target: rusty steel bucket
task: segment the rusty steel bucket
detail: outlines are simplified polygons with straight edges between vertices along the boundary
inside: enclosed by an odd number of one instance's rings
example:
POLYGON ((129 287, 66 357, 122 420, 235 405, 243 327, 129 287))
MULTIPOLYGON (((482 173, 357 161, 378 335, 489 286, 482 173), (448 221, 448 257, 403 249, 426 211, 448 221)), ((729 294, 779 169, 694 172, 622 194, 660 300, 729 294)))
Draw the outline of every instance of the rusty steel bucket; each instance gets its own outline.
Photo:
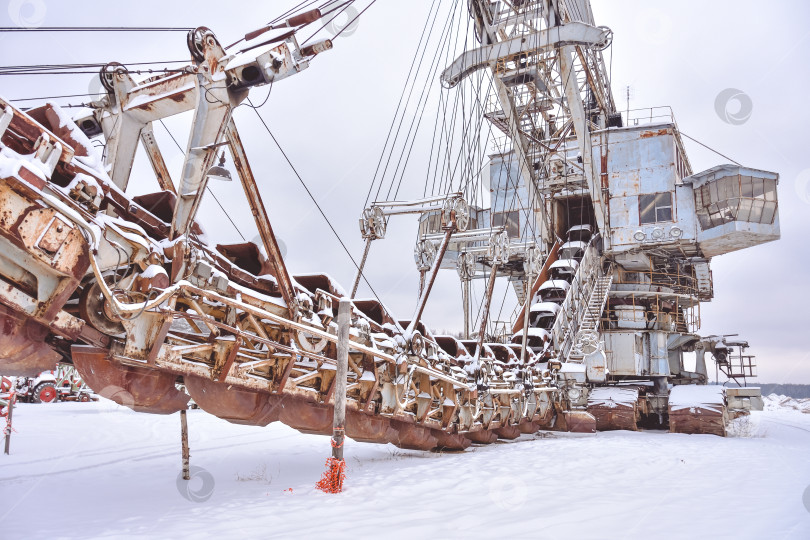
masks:
POLYGON ((594 416, 584 411, 574 410, 572 411, 564 411, 562 415, 558 415, 558 420, 561 420, 556 427, 560 430, 564 431, 582 433, 596 433, 596 420, 594 416))
POLYGON ((494 430, 498 438, 508 440, 513 440, 518 438, 522 433, 519 426, 507 425, 508 426, 503 426, 494 430))
POLYGON ((0 372, 7 376, 20 376, 33 377, 44 371, 54 370, 61 357, 56 351, 43 341, 49 332, 47 327, 31 319, 25 319, 4 306, 0 305, 0 350, 3 354, 0 358, 0 372))
POLYGON ((175 387, 176 375, 147 368, 119 364, 109 359, 107 349, 89 346, 75 345, 70 349, 75 367, 87 385, 100 395, 139 412, 145 412, 157 414, 170 414, 187 408, 189 397, 175 387))
POLYGON ((498 436, 496 432, 491 430, 482 429, 475 431, 469 431, 464 433, 464 436, 468 438, 471 442, 479 444, 489 444, 493 443, 497 440, 498 436))
POLYGON ((436 448, 441 450, 456 451, 464 450, 472 444, 471 440, 462 434, 455 433, 455 434, 439 430, 432 430, 432 434, 437 438, 437 444, 436 448))
POLYGON ((185 375, 184 380, 187 391, 196 404, 202 409, 210 414, 236 424, 264 426, 279 420, 282 398, 267 392, 263 392, 242 388, 192 375, 185 375))

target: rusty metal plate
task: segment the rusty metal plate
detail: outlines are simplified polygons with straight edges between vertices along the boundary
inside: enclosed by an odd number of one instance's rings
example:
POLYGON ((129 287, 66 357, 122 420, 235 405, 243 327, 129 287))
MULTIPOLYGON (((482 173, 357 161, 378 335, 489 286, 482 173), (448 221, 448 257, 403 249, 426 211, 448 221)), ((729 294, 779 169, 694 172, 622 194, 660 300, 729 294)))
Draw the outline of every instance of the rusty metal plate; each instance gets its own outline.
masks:
POLYGON ((517 439, 522 433, 519 426, 503 426, 494 430, 499 439, 512 440, 517 439))
POLYGON ((541 428, 540 424, 526 419, 523 419, 517 426, 522 434, 533 434, 540 430, 541 428))
POLYGON ((397 433, 395 439, 389 442, 400 448, 419 450, 430 450, 438 446, 438 440, 433 434, 433 430, 424 427, 398 420, 391 420, 392 427, 397 433))
POLYGON ((468 438, 472 442, 480 444, 489 444, 493 443, 497 440, 498 436, 494 431, 490 430, 480 430, 476 431, 464 433, 464 436, 468 438))
POLYGON ((396 440, 397 434, 396 430, 391 426, 391 422, 389 418, 380 416, 374 416, 356 411, 347 410, 346 415, 346 435, 354 440, 361 442, 377 443, 384 444, 396 440))
POLYGON ((28 212, 19 224, 17 231, 26 249, 34 256, 60 273, 78 278, 82 277, 88 269, 90 263, 88 246, 86 240, 78 230, 68 225, 66 221, 54 209, 36 209, 28 212))
POLYGON ((558 417, 559 423, 557 427, 563 431, 582 433, 596 433, 596 420, 593 415, 589 414, 588 412, 576 410, 577 411, 565 411, 558 417))
POLYGON ((199 407, 208 413, 236 424, 263 426, 279 420, 282 398, 276 395, 272 395, 268 392, 260 392, 230 385, 191 375, 185 375, 184 380, 186 388, 190 396, 199 407))
POLYGON ((723 411, 720 411, 698 407, 675 410, 670 410, 669 415, 669 419, 670 431, 674 433, 697 434, 708 434, 717 435, 722 437, 726 436, 726 416, 723 411))
POLYGON ((187 408, 189 396, 179 391, 175 386, 176 376, 170 373, 162 372, 152 369, 123 365, 108 359, 108 350, 91 346, 73 345, 71 351, 74 365, 88 386, 100 395, 139 412, 147 412, 157 414, 170 414, 187 408))
POLYGON ((49 332, 48 328, 28 318, 23 317, 4 306, 0 305, 0 360, 0 373, 7 376, 35 376, 42 372, 54 369, 61 358, 60 354, 55 351, 43 341, 49 332))
POLYGON ((328 405, 293 397, 289 397, 284 401, 280 415, 280 421, 289 426, 304 433, 312 434, 331 435, 333 430, 333 407, 328 405))
POLYGON ((66 223, 58 216, 54 216, 43 235, 40 238, 36 246, 50 255, 55 255, 64 243, 72 229, 70 225, 66 223))
POLYGON ((618 430, 625 430, 638 431, 637 419, 638 421, 637 408, 634 403, 633 407, 621 404, 615 404, 611 407, 605 406, 588 406, 587 411, 596 419, 596 428, 601 431, 618 430))
POLYGON ((447 451, 461 451, 467 448, 472 444, 472 440, 462 434, 453 434, 438 430, 432 430, 432 434, 436 437, 437 441, 436 449, 447 451))

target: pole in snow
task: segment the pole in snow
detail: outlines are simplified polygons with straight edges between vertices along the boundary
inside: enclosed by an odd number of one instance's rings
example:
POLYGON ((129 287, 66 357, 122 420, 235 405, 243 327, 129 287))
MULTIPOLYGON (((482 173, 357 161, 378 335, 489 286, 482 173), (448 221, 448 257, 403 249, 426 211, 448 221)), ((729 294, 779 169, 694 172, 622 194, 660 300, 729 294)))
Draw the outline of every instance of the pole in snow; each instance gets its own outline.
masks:
POLYGON ((13 388, 9 395, 8 404, 7 406, 8 408, 5 431, 5 440, 4 451, 5 455, 9 455, 10 449, 10 439, 12 431, 12 417, 14 405, 16 401, 16 394, 13 388))
POLYGON ((182 453, 182 474, 184 480, 189 480, 190 478, 189 453, 188 432, 186 410, 184 409, 180 411, 181 427, 182 453))
POLYGON ((327 461, 327 470, 316 485, 317 488, 327 493, 338 493, 342 491, 345 474, 345 465, 343 449, 345 438, 345 424, 347 381, 349 346, 349 333, 351 322, 351 301, 346 298, 342 298, 339 303, 337 319, 338 328, 337 365, 334 395, 333 433, 331 441, 332 449, 332 456, 327 461))

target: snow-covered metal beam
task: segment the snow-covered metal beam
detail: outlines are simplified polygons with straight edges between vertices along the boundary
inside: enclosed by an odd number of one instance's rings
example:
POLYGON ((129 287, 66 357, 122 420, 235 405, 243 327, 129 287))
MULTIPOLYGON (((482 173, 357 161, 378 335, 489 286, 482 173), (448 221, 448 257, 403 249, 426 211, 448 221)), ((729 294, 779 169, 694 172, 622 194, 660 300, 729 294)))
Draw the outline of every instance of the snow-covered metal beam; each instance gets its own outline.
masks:
POLYGON ((545 29, 496 43, 469 50, 458 57, 441 75, 441 81, 446 87, 451 88, 455 86, 467 76, 496 62, 501 62, 511 59, 517 55, 529 52, 544 52, 568 45, 578 45, 590 47, 600 47, 609 42, 610 29, 596 27, 580 22, 570 22, 566 24, 545 29))

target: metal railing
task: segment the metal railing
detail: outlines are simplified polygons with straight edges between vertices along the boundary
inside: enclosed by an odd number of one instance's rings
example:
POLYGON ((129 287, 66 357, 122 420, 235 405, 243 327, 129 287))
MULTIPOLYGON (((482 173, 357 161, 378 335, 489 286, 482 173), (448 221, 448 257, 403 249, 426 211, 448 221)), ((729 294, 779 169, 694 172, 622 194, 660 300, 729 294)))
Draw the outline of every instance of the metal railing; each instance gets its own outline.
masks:
POLYGON ((596 244, 593 240, 586 250, 566 296, 551 332, 553 341, 561 358, 567 357, 577 333, 581 321, 586 312, 591 293, 601 273, 600 258, 596 244))
POLYGON ((649 271, 621 271, 614 281, 615 285, 631 285, 637 287, 641 290, 665 294, 669 292, 676 294, 691 296, 697 298, 699 295, 698 282, 693 269, 690 273, 679 267, 673 272, 648 270, 649 271))
POLYGON ((632 109, 620 111, 624 127, 630 127, 666 123, 670 123, 674 125, 675 129, 675 137, 677 152, 676 166, 678 174, 681 179, 691 175, 693 171, 684 147, 679 128, 677 124, 673 110, 670 106, 655 106, 644 108, 632 109))
POLYGON ((715 358, 717 366, 723 374, 730 379, 745 378, 749 377, 756 378, 756 369, 755 356, 739 354, 740 355, 730 355, 723 361, 719 361, 715 358))
POLYGON ((648 107, 621 111, 622 119, 625 127, 632 127, 649 124, 668 123, 676 124, 674 113, 670 106, 655 106, 653 107, 648 107))
POLYGON ((672 301, 662 301, 659 295, 655 295, 652 299, 647 295, 640 297, 632 295, 622 297, 621 304, 617 304, 610 297, 600 320, 602 331, 635 329, 658 330, 685 333, 696 333, 700 327, 700 305, 685 307, 681 306, 677 298, 672 301))

